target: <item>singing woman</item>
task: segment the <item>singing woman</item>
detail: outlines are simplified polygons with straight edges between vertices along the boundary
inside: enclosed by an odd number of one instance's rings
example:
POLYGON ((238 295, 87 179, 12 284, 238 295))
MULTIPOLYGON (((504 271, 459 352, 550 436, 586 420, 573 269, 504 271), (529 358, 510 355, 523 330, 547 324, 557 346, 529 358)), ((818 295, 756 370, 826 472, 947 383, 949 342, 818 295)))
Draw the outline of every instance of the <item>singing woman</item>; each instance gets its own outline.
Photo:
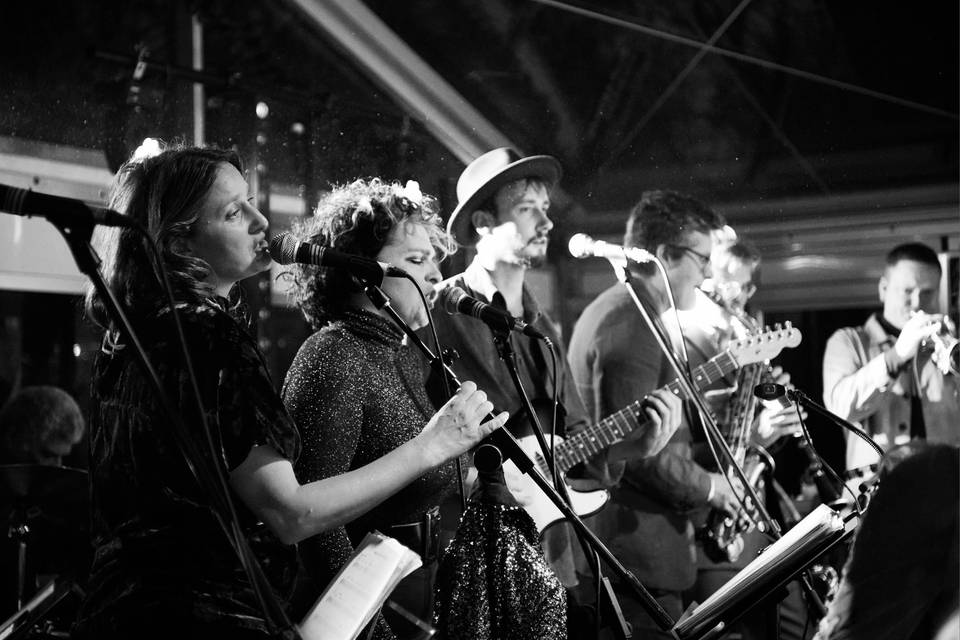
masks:
MULTIPOLYGON (((316 331, 301 347, 286 377, 282 396, 303 435, 303 451, 295 469, 301 481, 308 482, 348 472, 414 440, 434 410, 424 388, 421 355, 408 346, 400 329, 372 304, 351 274, 337 269, 300 265, 293 270, 297 304, 316 331)), ((421 195, 415 183, 401 184, 364 179, 336 188, 319 202, 316 213, 292 232, 299 240, 388 263, 406 270, 415 281, 387 277, 382 286, 396 311, 413 330, 425 326, 428 316, 415 286, 429 296, 441 278, 437 261, 453 249, 453 243, 440 226, 433 198, 421 195)), ((424 621, 431 618, 432 588, 439 548, 439 503, 456 488, 456 464, 452 461, 421 474, 407 487, 346 526, 325 532, 299 545, 304 564, 319 591, 325 586, 367 532, 376 529, 399 540, 422 555, 424 567, 400 584, 391 599, 424 621)), ((376 637, 404 636, 405 626, 387 610, 389 627, 380 620, 376 637)))

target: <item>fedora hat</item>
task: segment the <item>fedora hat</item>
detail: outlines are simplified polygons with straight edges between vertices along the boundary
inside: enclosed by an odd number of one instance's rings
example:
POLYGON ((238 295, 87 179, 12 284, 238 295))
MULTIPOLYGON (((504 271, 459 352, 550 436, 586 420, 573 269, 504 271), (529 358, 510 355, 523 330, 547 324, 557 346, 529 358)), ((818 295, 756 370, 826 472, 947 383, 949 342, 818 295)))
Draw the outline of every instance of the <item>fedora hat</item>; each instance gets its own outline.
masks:
POLYGON ((476 243, 477 237, 472 221, 472 213, 503 186, 517 180, 528 178, 538 178, 544 181, 549 188, 558 182, 562 174, 562 170, 559 161, 552 156, 542 155, 522 157, 513 149, 505 147, 492 150, 483 154, 470 163, 459 177, 456 188, 458 204, 448 220, 447 231, 462 245, 471 246, 476 243))

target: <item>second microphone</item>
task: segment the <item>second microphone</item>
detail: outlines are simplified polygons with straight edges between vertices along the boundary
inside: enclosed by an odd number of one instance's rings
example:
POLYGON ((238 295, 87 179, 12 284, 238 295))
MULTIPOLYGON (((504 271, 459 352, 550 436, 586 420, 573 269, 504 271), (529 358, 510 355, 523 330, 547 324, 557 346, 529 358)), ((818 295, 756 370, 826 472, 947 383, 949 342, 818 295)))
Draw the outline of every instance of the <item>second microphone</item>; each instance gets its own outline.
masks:
POLYGON ((460 287, 452 286, 439 291, 438 302, 447 313, 453 315, 459 313, 473 317, 482 321, 493 329, 501 331, 517 331, 530 337, 542 340, 548 340, 546 336, 532 326, 510 314, 506 311, 470 296, 460 287))

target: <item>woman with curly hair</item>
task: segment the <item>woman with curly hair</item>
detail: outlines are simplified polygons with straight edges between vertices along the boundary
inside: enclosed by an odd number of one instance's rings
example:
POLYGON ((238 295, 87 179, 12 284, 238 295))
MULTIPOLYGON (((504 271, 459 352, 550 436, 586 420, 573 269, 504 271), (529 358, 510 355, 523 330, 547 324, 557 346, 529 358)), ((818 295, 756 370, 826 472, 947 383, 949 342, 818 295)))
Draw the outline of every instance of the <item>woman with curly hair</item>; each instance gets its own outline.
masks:
MULTIPOLYGON (((295 468, 301 483, 339 475, 386 454, 415 438, 433 411, 422 377, 423 358, 406 344, 401 330, 365 296, 359 283, 341 269, 299 265, 292 271, 295 299, 315 331, 301 347, 287 375, 282 395, 301 432, 304 448, 295 468)), ((373 179, 339 186, 321 200, 314 215, 293 230, 295 239, 392 264, 407 271, 428 298, 441 278, 437 261, 455 247, 442 229, 433 198, 421 196, 415 182, 406 187, 373 179)), ((346 526, 320 534, 300 544, 301 559, 317 590, 323 590, 368 531, 377 530, 396 538, 421 555, 425 566, 400 583, 390 599, 423 620, 431 619, 432 589, 439 546, 439 503, 456 489, 456 467, 453 460, 420 475, 401 491, 346 526)), ((427 315, 414 284, 407 279, 387 278, 382 285, 394 308, 414 330, 426 325, 427 315)), ((387 623, 377 620, 376 637, 405 637, 405 625, 386 608, 387 623)))
MULTIPOLYGON (((492 406, 467 382, 406 446, 316 482, 298 483, 292 466, 300 449, 300 437, 271 381, 255 339, 249 334, 235 283, 268 269, 267 221, 248 199, 248 186, 235 152, 179 147, 125 165, 119 170, 110 205, 140 223, 158 244, 172 284, 205 415, 202 421, 178 346, 171 314, 153 273, 143 239, 130 229, 112 230, 102 244, 106 280, 127 310, 173 406, 180 409, 189 438, 206 445, 205 422, 213 449, 205 448, 228 480, 240 527, 276 598, 288 597, 296 569, 296 542, 351 521, 435 466, 458 456, 501 423, 502 419, 479 425, 492 406)), ((213 513, 219 503, 204 492, 181 453, 168 418, 123 335, 104 312, 102 302, 94 292, 88 296, 88 311, 107 333, 94 369, 90 426, 90 469, 95 560, 74 638, 266 638, 274 633, 235 550, 213 513)))

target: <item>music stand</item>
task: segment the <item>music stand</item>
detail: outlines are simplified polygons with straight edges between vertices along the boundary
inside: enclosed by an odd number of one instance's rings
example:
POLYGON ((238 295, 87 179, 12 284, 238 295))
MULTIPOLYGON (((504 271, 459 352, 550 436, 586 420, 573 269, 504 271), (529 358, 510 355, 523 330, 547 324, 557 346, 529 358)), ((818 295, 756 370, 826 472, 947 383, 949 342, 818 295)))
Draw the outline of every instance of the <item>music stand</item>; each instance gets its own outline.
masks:
POLYGON ((824 553, 851 535, 859 522, 852 515, 846 520, 828 506, 820 505, 774 543, 693 611, 674 626, 673 631, 679 640, 712 640, 721 636, 744 614, 786 584, 824 553))

